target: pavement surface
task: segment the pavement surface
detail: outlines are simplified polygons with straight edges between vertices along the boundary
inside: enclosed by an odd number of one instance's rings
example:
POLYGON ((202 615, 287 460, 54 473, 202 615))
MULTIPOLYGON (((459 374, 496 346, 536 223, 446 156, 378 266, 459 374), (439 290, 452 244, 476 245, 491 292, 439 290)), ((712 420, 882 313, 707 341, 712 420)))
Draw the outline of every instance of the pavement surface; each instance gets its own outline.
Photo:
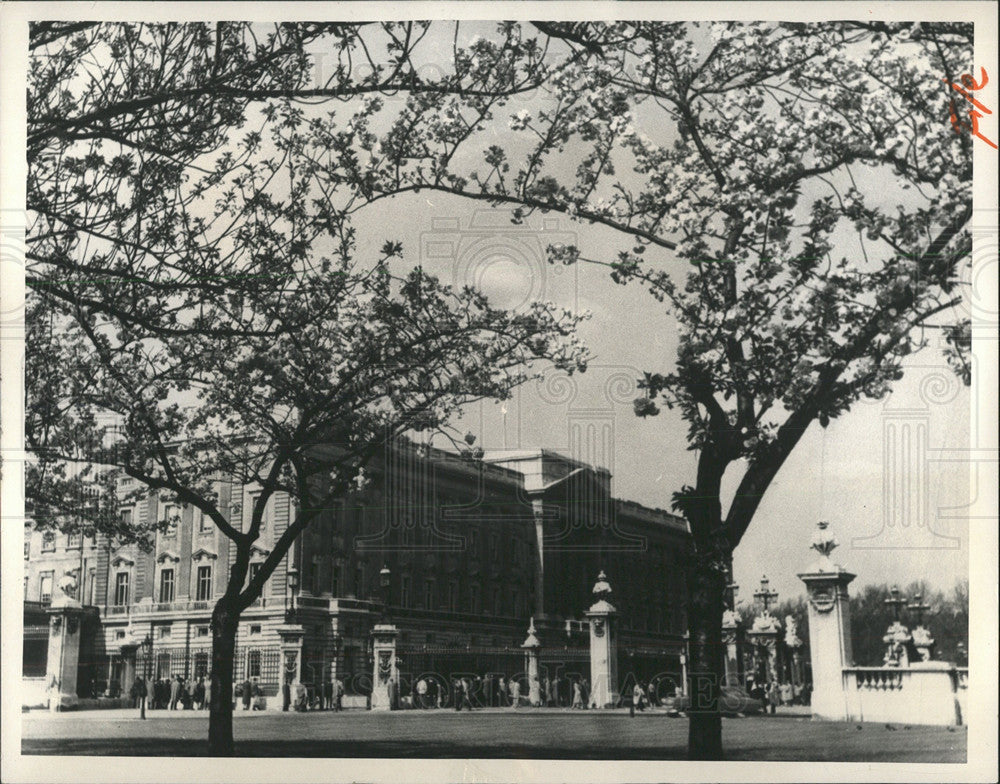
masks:
MULTIPOLYGON (((237 756, 249 757, 519 758, 536 759, 685 759, 688 721, 651 710, 629 717, 627 710, 603 711, 479 709, 471 713, 440 710, 377 713, 362 711, 289 713, 236 711, 233 720, 237 756)), ((805 714, 786 712, 775 715, 723 719, 723 739, 727 760, 910 762, 966 762, 968 729, 924 726, 814 722, 805 714)), ((53 714, 29 713, 22 717, 22 754, 145 756, 206 756, 208 717, 205 711, 149 711, 144 722, 135 710, 53 714)))

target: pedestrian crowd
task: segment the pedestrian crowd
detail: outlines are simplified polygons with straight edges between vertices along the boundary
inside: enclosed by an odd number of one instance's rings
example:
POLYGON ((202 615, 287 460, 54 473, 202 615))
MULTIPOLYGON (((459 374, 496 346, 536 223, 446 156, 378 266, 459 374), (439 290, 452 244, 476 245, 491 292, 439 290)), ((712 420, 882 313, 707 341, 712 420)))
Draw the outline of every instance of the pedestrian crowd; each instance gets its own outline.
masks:
POLYGON ((764 711, 774 715, 779 706, 810 705, 811 689, 810 684, 804 684, 772 681, 768 682, 755 682, 753 678, 748 678, 747 691, 750 696, 760 702, 764 711))
POLYGON ((196 678, 178 675, 171 677, 162 677, 148 683, 141 676, 136 678, 130 690, 129 695, 134 707, 138 708, 144 699, 149 709, 190 710, 202 710, 208 708, 210 701, 211 679, 203 676, 196 678))

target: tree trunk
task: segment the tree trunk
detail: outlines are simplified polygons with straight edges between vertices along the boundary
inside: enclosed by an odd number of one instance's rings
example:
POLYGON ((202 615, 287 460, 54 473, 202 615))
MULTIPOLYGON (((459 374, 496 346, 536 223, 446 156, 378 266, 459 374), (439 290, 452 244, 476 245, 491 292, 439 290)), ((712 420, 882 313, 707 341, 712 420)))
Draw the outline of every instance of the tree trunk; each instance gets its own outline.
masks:
POLYGON ((690 660, 688 692, 690 696, 688 758, 692 760, 723 760, 720 702, 724 673, 722 630, 722 616, 724 608, 725 575, 713 559, 696 556, 691 559, 687 572, 689 649, 690 660))
POLYGON ((233 680, 235 647, 239 616, 239 612, 228 599, 224 597, 217 602, 213 612, 212 627, 213 638, 209 730, 209 755, 217 757, 234 756, 233 726, 233 680))

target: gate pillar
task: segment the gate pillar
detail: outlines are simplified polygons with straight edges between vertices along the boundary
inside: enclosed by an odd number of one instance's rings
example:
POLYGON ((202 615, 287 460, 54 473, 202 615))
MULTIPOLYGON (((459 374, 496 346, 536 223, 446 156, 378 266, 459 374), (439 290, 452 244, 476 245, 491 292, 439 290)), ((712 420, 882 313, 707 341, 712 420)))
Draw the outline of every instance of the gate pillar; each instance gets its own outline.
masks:
POLYGON ((599 708, 609 707, 617 704, 619 696, 618 689, 616 608, 607 601, 612 592, 603 570, 599 575, 593 590, 596 601, 585 614, 588 618, 590 627, 591 703, 599 708))

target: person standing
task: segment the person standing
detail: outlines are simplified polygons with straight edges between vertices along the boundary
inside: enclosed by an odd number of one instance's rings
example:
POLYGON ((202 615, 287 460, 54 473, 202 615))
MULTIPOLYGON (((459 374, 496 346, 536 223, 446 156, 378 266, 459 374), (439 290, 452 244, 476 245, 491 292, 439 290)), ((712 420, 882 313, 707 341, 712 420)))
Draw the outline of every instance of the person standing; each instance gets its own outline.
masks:
POLYGON ((573 694, 571 708, 574 709, 583 709, 584 705, 583 704, 582 690, 579 680, 574 680, 572 686, 572 692, 573 694))
POLYGON ((205 681, 204 688, 204 700, 203 707, 208 710, 211 706, 211 696, 212 676, 210 672, 205 681))
POLYGON ((424 678, 420 678, 416 685, 416 706, 421 709, 427 709, 427 683, 424 678))
POLYGON ((332 680, 324 681, 322 686, 323 692, 323 699, 322 706, 323 710, 332 710, 333 687, 332 680))
POLYGON ((633 690, 633 701, 636 710, 644 710, 643 703, 643 696, 644 692, 642 686, 637 682, 633 690))
POLYGON ((521 686, 519 681, 515 678, 510 678, 510 691, 511 707, 516 710, 519 707, 521 686))
POLYGON ((342 700, 345 690, 344 684, 338 677, 334 681, 334 693, 333 697, 334 701, 334 710, 339 713, 342 709, 342 700))
POLYGON ((203 709, 205 702, 205 686, 203 677, 199 677, 194 689, 194 702, 196 709, 200 710, 203 709))
POLYGON ((768 702, 770 707, 770 712, 772 715, 776 713, 776 708, 780 701, 780 693, 776 682, 773 681, 768 684, 767 693, 768 702))
POLYGON ((308 704, 308 695, 306 687, 304 684, 297 680, 293 683, 292 687, 294 695, 294 710, 297 712, 303 712, 307 710, 308 704))
POLYGON ((498 680, 497 707, 504 707, 507 703, 507 695, 508 685, 505 677, 501 675, 498 680))
POLYGON ((169 710, 177 710, 177 704, 180 698, 181 686, 181 679, 179 675, 171 679, 170 684, 170 699, 169 710))
POLYGON ((149 689, 148 688, 145 679, 137 678, 136 689, 138 703, 140 710, 140 718, 145 720, 146 703, 149 689))
POLYGON ((781 704, 784 706, 791 705, 793 696, 791 683, 785 682, 781 684, 780 689, 781 704))
POLYGON ((241 694, 243 706, 243 710, 249 710, 251 706, 252 696, 252 685, 250 680, 247 678, 243 681, 241 694))
POLYGON ((190 710, 194 708, 195 700, 196 683, 193 677, 189 677, 184 684, 184 710, 190 710))
POLYGON ((463 704, 466 709, 471 712, 473 709, 472 697, 473 689, 473 682, 468 678, 464 678, 462 681, 462 692, 463 704))

